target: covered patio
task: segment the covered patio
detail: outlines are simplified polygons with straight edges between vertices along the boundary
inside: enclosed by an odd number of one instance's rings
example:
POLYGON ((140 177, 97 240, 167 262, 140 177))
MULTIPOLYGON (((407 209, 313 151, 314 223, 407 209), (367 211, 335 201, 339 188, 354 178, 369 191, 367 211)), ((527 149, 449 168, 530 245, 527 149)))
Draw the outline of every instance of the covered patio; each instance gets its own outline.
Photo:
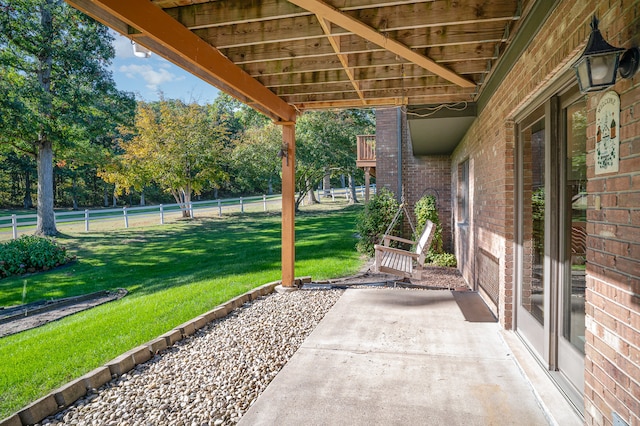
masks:
MULTIPOLYGON (((135 43, 162 56, 266 115, 283 128, 282 154, 282 286, 295 288, 295 122, 305 110, 332 108, 376 108, 376 184, 416 200, 436 184, 446 207, 445 233, 458 258, 458 267, 468 285, 481 292, 504 330, 514 330, 540 365, 536 372, 548 374, 587 424, 638 424, 640 339, 639 280, 640 227, 638 199, 638 117, 640 82, 636 75, 640 41, 640 1, 502 0, 472 1, 410 0, 276 0, 254 1, 170 0, 66 0, 70 4, 131 39, 135 43), (616 82, 618 67, 594 66, 594 78, 615 77, 592 92, 578 84, 574 67, 594 33, 588 25, 596 15, 603 35, 627 59, 616 82), (571 254, 573 239, 585 240, 585 253, 571 254), (586 201, 576 208, 570 201, 574 192, 586 201), (585 228, 586 236, 571 231, 574 224, 585 228), (572 285, 572 278, 580 278, 580 285, 572 285), (613 144, 605 153, 604 142, 613 144)), ((424 311, 430 312, 434 305, 426 303, 424 311)))
MULTIPOLYGON (((126 2, 115 0, 67 0, 70 4, 112 28, 136 43, 164 57, 271 118, 283 127, 283 146, 287 154, 282 160, 283 201, 282 232, 282 281, 284 286, 294 286, 294 228, 295 126, 297 116, 305 110, 329 108, 388 107, 474 103, 481 93, 487 91, 488 84, 508 46, 514 39, 525 16, 538 14, 545 7, 533 1, 497 0, 481 4, 461 2, 354 0, 343 2, 312 0, 231 2, 200 0, 141 0, 126 2)), ((460 131, 454 119, 448 126, 456 135, 460 131)))

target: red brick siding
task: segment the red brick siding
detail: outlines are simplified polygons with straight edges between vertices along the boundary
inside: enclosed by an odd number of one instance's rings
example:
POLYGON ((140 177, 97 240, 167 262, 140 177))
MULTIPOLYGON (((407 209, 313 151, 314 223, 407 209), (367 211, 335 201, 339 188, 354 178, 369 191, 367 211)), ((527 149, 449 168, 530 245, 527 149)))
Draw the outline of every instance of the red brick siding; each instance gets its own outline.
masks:
MULTIPOLYGON (((403 112, 401 117, 402 127, 402 178, 405 201, 410 205, 412 214, 416 202, 425 194, 436 195, 439 214, 443 229, 443 243, 445 251, 452 251, 451 222, 452 217, 451 202, 451 164, 449 156, 434 156, 414 157, 407 133, 406 116, 403 112)), ((398 113, 396 108, 391 109, 377 109, 376 114, 376 181, 378 188, 386 188, 397 194, 402 194, 402 188, 398 189, 398 177, 397 173, 398 155, 397 139, 398 133, 398 113)), ((410 228, 407 222, 404 230, 408 237, 410 228)))
MULTIPOLYGON (((610 425, 614 411, 630 424, 640 425, 640 73, 631 80, 620 80, 613 88, 621 97, 620 171, 614 174, 594 176, 595 110, 601 94, 593 94, 588 96, 588 168, 587 279, 586 304, 587 320, 585 370, 585 420, 587 424, 610 425), (594 210, 596 196, 600 196, 601 210, 594 210)), ((563 0, 559 3, 534 39, 506 77, 452 156, 452 168, 469 158, 475 168, 471 232, 476 249, 481 248, 499 259, 501 294, 499 310, 501 325, 510 329, 512 318, 513 272, 514 190, 514 150, 515 138, 512 117, 574 60, 582 50, 590 32, 589 23, 594 11, 600 19, 600 28, 605 38, 614 45, 627 47, 640 45, 640 2, 636 0, 615 2, 563 0)), ((463 272, 466 276, 474 278, 474 265, 468 264, 463 272)))

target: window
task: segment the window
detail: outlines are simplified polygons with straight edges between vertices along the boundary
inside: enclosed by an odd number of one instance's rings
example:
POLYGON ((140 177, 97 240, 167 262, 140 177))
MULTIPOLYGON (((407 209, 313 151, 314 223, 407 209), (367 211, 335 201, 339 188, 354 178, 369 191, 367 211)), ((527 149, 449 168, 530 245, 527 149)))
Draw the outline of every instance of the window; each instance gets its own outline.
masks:
POLYGON ((464 224, 468 223, 469 217, 469 161, 468 159, 458 165, 458 177, 457 200, 457 221, 464 224))

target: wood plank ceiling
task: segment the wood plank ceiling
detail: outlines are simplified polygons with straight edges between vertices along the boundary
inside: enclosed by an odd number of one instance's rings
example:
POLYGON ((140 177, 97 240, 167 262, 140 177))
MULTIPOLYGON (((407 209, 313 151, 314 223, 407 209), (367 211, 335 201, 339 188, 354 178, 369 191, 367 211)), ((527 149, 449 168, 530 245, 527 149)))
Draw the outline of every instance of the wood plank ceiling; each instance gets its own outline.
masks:
POLYGON ((473 102, 481 92, 485 82, 511 40, 533 0, 271 0, 142 0, 123 2, 119 0, 67 0, 73 5, 104 22, 113 28, 277 120, 295 120, 282 104, 275 109, 271 93, 298 112, 308 109, 453 103, 464 101, 473 102), (201 40, 216 53, 208 61, 203 59, 201 40), (242 83, 263 85, 270 93, 262 93, 260 89, 243 90, 242 83), (181 24, 180 31, 173 30, 173 23, 165 20, 165 15, 181 24), (186 53, 180 44, 197 46, 192 54, 186 53), (148 7, 150 2, 157 8, 151 11, 148 7), (236 73, 241 82, 234 81, 236 73), (197 44, 191 37, 198 36, 197 44))

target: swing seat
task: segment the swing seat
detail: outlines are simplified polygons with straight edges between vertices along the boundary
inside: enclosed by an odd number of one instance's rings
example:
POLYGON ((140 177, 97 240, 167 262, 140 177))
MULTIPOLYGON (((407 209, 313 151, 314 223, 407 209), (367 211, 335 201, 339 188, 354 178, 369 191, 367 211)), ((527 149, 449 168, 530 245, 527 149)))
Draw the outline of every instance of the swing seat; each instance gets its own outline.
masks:
POLYGON ((425 227, 417 242, 410 240, 390 235, 383 235, 382 244, 375 245, 375 268, 377 272, 389 273, 395 275, 405 278, 420 278, 417 274, 424 267, 425 257, 425 253, 429 248, 433 237, 434 227, 434 223, 428 220, 425 227), (390 247, 391 241, 396 241, 413 246, 415 246, 415 250, 411 251, 403 250, 398 248, 390 247))

